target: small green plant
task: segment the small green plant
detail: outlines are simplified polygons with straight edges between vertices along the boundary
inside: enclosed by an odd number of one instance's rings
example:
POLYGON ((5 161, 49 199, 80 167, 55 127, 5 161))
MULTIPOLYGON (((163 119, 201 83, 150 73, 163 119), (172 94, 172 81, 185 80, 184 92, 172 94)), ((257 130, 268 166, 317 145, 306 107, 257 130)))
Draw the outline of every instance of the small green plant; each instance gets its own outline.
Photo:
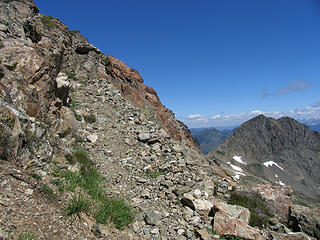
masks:
POLYGON ((64 210, 65 210, 66 214, 67 215, 69 216, 77 214, 77 215, 82 212, 86 212, 87 213, 89 211, 90 201, 84 198, 83 198, 81 194, 77 195, 79 196, 73 196, 73 197, 70 203, 68 204, 64 210))
POLYGON ((74 115, 77 121, 82 121, 82 116, 81 115, 74 112, 74 115))
POLYGON ((18 64, 18 62, 16 62, 10 65, 5 65, 6 68, 10 71, 14 71, 16 68, 18 64))
POLYGON ((130 224, 132 223, 134 219, 134 215, 133 211, 123 200, 114 198, 110 198, 112 199, 106 199, 102 202, 96 215, 97 224, 98 223, 105 224, 109 219, 112 221, 116 228, 121 229, 126 225, 130 224))
POLYGON ((76 73, 72 72, 66 72, 66 73, 68 77, 69 78, 70 78, 76 81, 79 80, 76 75, 76 73))
POLYGON ((209 233, 213 235, 219 235, 219 233, 215 230, 213 228, 209 228, 208 230, 208 234, 209 233))
POLYGON ((29 233, 20 233, 18 239, 19 240, 34 240, 35 239, 33 234, 29 233))
POLYGON ((41 184, 41 192, 43 192, 47 197, 51 199, 55 198, 54 193, 54 191, 49 187, 45 184, 41 184))
POLYGON ((155 179, 160 176, 163 175, 165 175, 165 173, 161 171, 149 171, 151 172, 146 172, 146 176, 151 178, 155 179))
POLYGON ((76 108, 76 102, 73 100, 72 99, 70 106, 69 105, 70 109, 75 110, 76 108))
POLYGON ((42 17, 41 15, 41 19, 40 17, 42 24, 43 24, 49 28, 52 28, 57 26, 57 25, 54 20, 55 20, 55 18, 51 16, 47 16, 43 15, 42 17))
POLYGON ((41 176, 35 173, 33 173, 32 172, 31 177, 37 180, 38 181, 42 180, 41 179, 41 176))
POLYGON ((90 115, 84 115, 84 120, 89 123, 93 123, 96 122, 96 116, 95 115, 91 113, 90 115))
POLYGON ((61 180, 59 179, 54 179, 50 181, 51 185, 52 183, 53 185, 58 187, 63 184, 61 180))

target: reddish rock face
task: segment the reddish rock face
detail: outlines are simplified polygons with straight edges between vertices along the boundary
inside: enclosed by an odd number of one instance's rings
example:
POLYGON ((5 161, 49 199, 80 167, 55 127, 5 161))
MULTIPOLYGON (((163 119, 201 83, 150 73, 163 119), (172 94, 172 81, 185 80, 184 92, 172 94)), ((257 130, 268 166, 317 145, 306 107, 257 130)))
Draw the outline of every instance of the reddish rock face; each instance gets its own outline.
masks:
POLYGON ((106 60, 105 62, 107 70, 114 78, 119 78, 130 83, 136 83, 134 82, 143 83, 143 80, 141 76, 137 70, 136 72, 136 70, 126 66, 126 64, 120 60, 110 55, 106 55, 106 60))
POLYGON ((263 240, 259 230, 249 226, 243 222, 236 218, 231 217, 225 213, 221 211, 217 212, 214 218, 214 224, 213 226, 214 230, 218 231, 220 235, 229 235, 241 237, 245 239, 259 240, 263 240))
POLYGON ((107 73, 114 79, 114 85, 118 87, 127 99, 128 99, 135 105, 141 108, 145 114, 147 118, 151 118, 155 121, 160 122, 163 127, 169 135, 179 141, 185 141, 187 145, 195 147, 199 150, 199 143, 192 137, 191 133, 187 127, 181 122, 175 119, 174 113, 163 106, 158 96, 156 91, 151 87, 147 86, 143 83, 144 81, 139 73, 135 70, 129 67, 124 63, 120 60, 110 55, 106 55, 104 61, 106 68, 107 73))

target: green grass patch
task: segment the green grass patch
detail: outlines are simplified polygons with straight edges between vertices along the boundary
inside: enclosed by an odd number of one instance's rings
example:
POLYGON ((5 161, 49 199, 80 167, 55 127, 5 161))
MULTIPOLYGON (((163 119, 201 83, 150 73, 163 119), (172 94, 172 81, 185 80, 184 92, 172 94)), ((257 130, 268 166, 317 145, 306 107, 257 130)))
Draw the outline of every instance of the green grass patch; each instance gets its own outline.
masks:
POLYGON ((81 115, 76 113, 75 111, 74 114, 74 115, 77 121, 82 121, 82 116, 81 115))
POLYGON ((69 105, 70 109, 75 110, 76 108, 76 102, 73 100, 72 99, 70 106, 69 105))
POLYGON ((165 175, 165 172, 159 171, 148 171, 150 172, 146 172, 146 176, 151 178, 155 179, 160 176, 163 175, 165 175))
POLYGON ((66 72, 66 73, 68 77, 69 78, 70 78, 76 81, 80 79, 77 78, 77 76, 75 72, 66 72))
POLYGON ((39 181, 43 178, 41 176, 35 173, 32 173, 30 176, 38 181, 39 181))
POLYGON ((266 204, 262 199, 262 198, 259 194, 253 193, 245 193, 233 192, 232 191, 230 199, 226 202, 229 204, 242 206, 250 210, 250 216, 249 225, 253 227, 257 227, 262 228, 263 226, 267 226, 269 218, 274 216, 274 215, 269 209, 266 204))
POLYGON ((50 182, 51 184, 58 187, 62 185, 64 183, 59 179, 52 179, 50 182))
POLYGON ((18 239, 19 240, 34 240, 35 238, 33 234, 29 233, 20 233, 18 239))
POLYGON ((48 198, 53 199, 55 198, 54 191, 49 187, 45 184, 41 184, 41 192, 45 194, 48 198))
POLYGON ((95 115, 91 113, 92 114, 86 115, 83 116, 85 121, 89 123, 93 123, 96 122, 96 116, 95 115))
POLYGON ((122 229, 125 226, 133 222, 134 218, 134 213, 130 206, 127 205, 122 199, 114 198, 108 198, 106 192, 101 185, 103 178, 96 169, 93 161, 91 161, 86 151, 78 147, 73 153, 66 156, 67 160, 71 163, 80 163, 80 171, 72 172, 68 170, 63 170, 58 167, 53 171, 53 175, 63 180, 64 181, 53 183, 51 184, 58 186, 58 190, 61 192, 66 191, 74 192, 76 188, 79 188, 90 196, 91 201, 85 199, 81 196, 73 197, 72 201, 67 206, 65 209, 66 215, 72 215, 77 214, 80 212, 88 212, 89 207, 90 208, 98 223, 105 223, 110 220, 116 228, 122 229))
POLYGON ((96 215, 97 224, 98 223, 105 224, 108 220, 112 221, 116 228, 121 229, 125 226, 134 222, 134 215, 132 210, 122 199, 112 198, 110 199, 106 199, 100 204, 99 209, 96 215))
POLYGON ((74 215, 77 214, 77 215, 82 212, 88 213, 90 205, 90 201, 86 199, 80 194, 77 196, 73 196, 73 197, 70 203, 66 206, 64 210, 68 216, 74 215))
POLYGON ((51 16, 47 16, 43 15, 45 16, 41 16, 41 19, 40 17, 42 24, 43 24, 49 28, 52 28, 57 26, 57 25, 54 20, 55 20, 55 18, 51 16))
POLYGON ((213 235, 219 235, 219 233, 215 230, 213 228, 209 228, 208 230, 207 228, 208 233, 212 234, 213 235))

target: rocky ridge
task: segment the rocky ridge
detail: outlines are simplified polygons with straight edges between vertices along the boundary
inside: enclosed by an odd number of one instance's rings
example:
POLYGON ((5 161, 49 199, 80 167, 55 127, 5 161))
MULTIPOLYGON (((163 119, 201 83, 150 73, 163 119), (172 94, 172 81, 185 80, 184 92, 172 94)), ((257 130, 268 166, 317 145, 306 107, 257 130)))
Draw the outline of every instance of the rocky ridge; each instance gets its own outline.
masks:
POLYGON ((317 200, 320 187, 319 183, 320 169, 320 136, 318 132, 310 130, 308 127, 303 125, 292 118, 284 117, 277 120, 261 115, 250 120, 243 124, 235 131, 234 135, 223 144, 217 148, 217 151, 211 154, 224 161, 230 162, 234 156, 241 156, 242 163, 236 163, 237 166, 248 169, 248 173, 251 171, 255 175, 260 175, 264 176, 272 182, 277 182, 282 185, 286 184, 292 186, 296 191, 313 198, 317 200), (223 152, 225 156, 220 155, 223 152))
MULTIPOLYGON (((206 159, 194 146, 192 137, 185 126, 174 119, 173 114, 162 105, 154 90, 144 85, 140 74, 113 57, 102 54, 100 50, 93 46, 77 31, 71 31, 57 19, 42 15, 31 0, 17 1, 0 1, 0 79, 0 118, 0 177, 1 181, 0 204, 0 239, 16 239, 23 234, 33 234, 35 239, 211 239, 217 239, 221 236, 236 236, 246 239, 311 239, 302 230, 315 237, 317 233, 305 229, 312 229, 312 224, 305 223, 306 227, 299 227, 304 220, 303 213, 296 211, 289 215, 297 233, 293 233, 275 219, 269 227, 262 230, 249 226, 250 214, 248 209, 226 203, 235 189, 252 192, 241 188, 213 162, 206 159), (106 195, 122 197, 136 212, 135 221, 120 232, 111 223, 107 225, 98 223, 94 215, 84 211, 72 216, 66 215, 64 211, 66 205, 83 190, 79 186, 71 190, 60 190, 63 172, 76 173, 91 169, 70 156, 80 148, 86 152, 103 178, 102 185, 107 191, 106 195)), ((290 196, 281 193, 281 189, 270 189, 272 193, 283 200, 283 205, 290 204, 290 196)), ((81 193, 92 202, 86 191, 81 193)))

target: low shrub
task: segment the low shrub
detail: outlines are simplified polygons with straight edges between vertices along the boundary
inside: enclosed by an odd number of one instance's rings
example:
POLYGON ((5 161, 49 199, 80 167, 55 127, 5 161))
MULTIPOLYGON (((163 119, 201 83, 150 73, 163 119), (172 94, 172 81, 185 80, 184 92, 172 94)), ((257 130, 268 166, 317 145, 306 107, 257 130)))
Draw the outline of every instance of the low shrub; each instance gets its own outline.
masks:
POLYGON ((262 228, 262 227, 267 225, 268 223, 268 218, 273 217, 274 215, 269 209, 266 204, 262 199, 262 198, 259 194, 255 193, 248 193, 232 192, 230 198, 227 203, 233 205, 237 205, 242 206, 250 210, 250 216, 249 225, 253 227, 257 227, 262 228))
POLYGON ((57 27, 55 26, 58 24, 56 24, 54 20, 55 20, 55 18, 51 16, 47 16, 43 15, 42 17, 41 15, 41 19, 40 17, 42 24, 43 24, 49 28, 57 27))
POLYGON ((32 172, 31 177, 39 181, 42 179, 41 176, 35 173, 33 173, 32 172))

